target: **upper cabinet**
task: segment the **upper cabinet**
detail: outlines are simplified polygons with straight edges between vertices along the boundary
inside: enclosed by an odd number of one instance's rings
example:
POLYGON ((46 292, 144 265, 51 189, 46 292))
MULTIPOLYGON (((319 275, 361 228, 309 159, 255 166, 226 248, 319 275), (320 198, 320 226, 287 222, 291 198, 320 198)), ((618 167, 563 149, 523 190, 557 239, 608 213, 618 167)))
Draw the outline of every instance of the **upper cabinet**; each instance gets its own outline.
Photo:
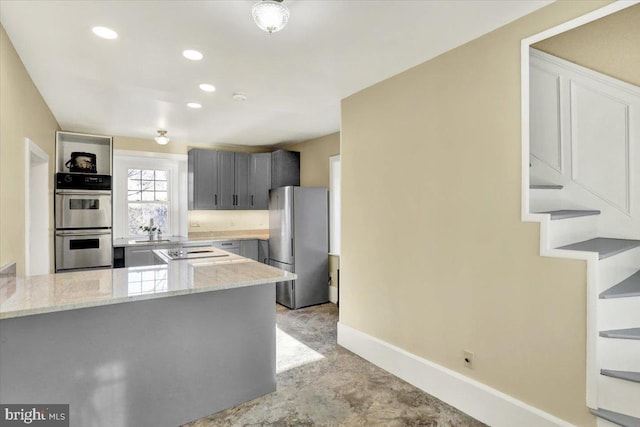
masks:
POLYGON ((269 191, 271 187, 271 153, 250 154, 249 171, 249 201, 251 209, 262 210, 268 209, 269 195, 269 191))
POLYGON ((268 210, 268 194, 271 187, 271 153, 254 154, 200 149, 191 149, 189 153, 189 210, 268 210))
POLYGON ((56 172, 77 173, 85 173, 105 175, 112 175, 112 137, 108 136, 86 134, 62 131, 56 131, 56 172))
POLYGON ((217 165, 218 187, 220 202, 217 209, 226 210, 247 210, 251 209, 250 205, 249 188, 249 166, 250 154, 246 153, 219 151, 217 165))
POLYGON ((206 210, 219 209, 218 180, 217 168, 219 152, 213 150, 191 149, 188 154, 188 206, 189 210, 206 210))
POLYGON ((271 153, 271 188, 277 188, 285 186, 300 186, 300 153, 291 151, 279 150, 271 153))

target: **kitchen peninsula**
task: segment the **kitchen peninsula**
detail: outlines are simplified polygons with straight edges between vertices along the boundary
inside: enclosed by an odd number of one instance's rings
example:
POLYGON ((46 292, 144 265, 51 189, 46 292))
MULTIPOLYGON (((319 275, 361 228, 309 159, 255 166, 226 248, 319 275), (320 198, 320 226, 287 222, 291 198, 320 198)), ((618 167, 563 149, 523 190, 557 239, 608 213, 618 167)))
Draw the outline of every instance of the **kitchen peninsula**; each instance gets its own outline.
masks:
POLYGON ((71 424, 121 427, 176 426, 271 392, 275 390, 275 282, 294 279, 296 275, 236 256, 222 261, 208 259, 172 261, 162 265, 78 272, 26 277, 0 277, 0 393, 4 403, 69 403, 71 424))

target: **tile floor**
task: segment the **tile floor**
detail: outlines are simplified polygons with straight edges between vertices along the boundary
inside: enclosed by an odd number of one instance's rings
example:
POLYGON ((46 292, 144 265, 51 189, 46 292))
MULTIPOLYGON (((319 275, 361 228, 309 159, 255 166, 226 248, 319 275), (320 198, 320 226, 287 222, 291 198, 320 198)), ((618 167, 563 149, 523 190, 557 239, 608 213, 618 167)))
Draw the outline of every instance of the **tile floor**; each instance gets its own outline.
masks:
POLYGON ((182 427, 249 426, 391 426, 475 427, 485 425, 377 367, 336 344, 336 324, 338 320, 338 310, 333 303, 293 311, 277 305, 277 391, 267 395, 187 424, 182 427))

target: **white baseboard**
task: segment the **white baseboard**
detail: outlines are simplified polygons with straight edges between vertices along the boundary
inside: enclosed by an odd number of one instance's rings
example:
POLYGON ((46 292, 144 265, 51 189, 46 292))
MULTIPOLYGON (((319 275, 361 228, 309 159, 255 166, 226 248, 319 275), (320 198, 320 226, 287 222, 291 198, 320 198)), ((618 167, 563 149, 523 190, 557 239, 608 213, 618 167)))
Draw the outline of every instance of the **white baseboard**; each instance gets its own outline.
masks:
POLYGON ((335 304, 338 302, 338 294, 337 287, 329 286, 329 301, 335 304))
POLYGON ((359 331, 338 321, 338 344, 355 353, 376 365, 482 422, 494 427, 548 427, 554 426, 571 427, 569 423, 455 371, 436 364, 376 338, 359 331))

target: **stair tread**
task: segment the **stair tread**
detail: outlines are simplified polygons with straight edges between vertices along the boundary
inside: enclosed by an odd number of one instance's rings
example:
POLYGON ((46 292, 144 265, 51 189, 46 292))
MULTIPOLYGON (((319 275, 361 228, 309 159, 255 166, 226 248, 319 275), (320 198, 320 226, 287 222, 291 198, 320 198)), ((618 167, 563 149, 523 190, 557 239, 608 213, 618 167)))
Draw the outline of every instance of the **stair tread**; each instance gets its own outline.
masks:
POLYGON ((557 220, 570 218, 587 216, 600 215, 602 211, 596 210, 555 210, 551 211, 537 212, 543 214, 550 214, 550 220, 557 220))
POLYGON ((640 372, 626 371, 621 371, 601 369, 601 374, 607 376, 624 380, 640 383, 640 372))
POLYGON ((563 189, 563 185, 547 184, 532 184, 528 187, 531 189, 551 189, 556 190, 563 189))
POLYGON ((634 274, 626 279, 603 292, 598 296, 602 299, 615 298, 629 297, 640 296, 640 270, 634 274))
POLYGON ((600 261, 601 260, 609 257, 640 246, 640 240, 619 239, 613 238, 595 238, 584 241, 567 245, 557 248, 557 249, 561 249, 592 252, 598 252, 600 261))
POLYGON ((619 329, 600 331, 599 335, 602 337, 612 338, 629 339, 635 339, 640 340, 640 326, 635 328, 619 329))
POLYGON ((625 427, 640 427, 640 418, 638 418, 607 410, 599 408, 597 409, 590 409, 591 413, 601 418, 619 425, 625 427))

